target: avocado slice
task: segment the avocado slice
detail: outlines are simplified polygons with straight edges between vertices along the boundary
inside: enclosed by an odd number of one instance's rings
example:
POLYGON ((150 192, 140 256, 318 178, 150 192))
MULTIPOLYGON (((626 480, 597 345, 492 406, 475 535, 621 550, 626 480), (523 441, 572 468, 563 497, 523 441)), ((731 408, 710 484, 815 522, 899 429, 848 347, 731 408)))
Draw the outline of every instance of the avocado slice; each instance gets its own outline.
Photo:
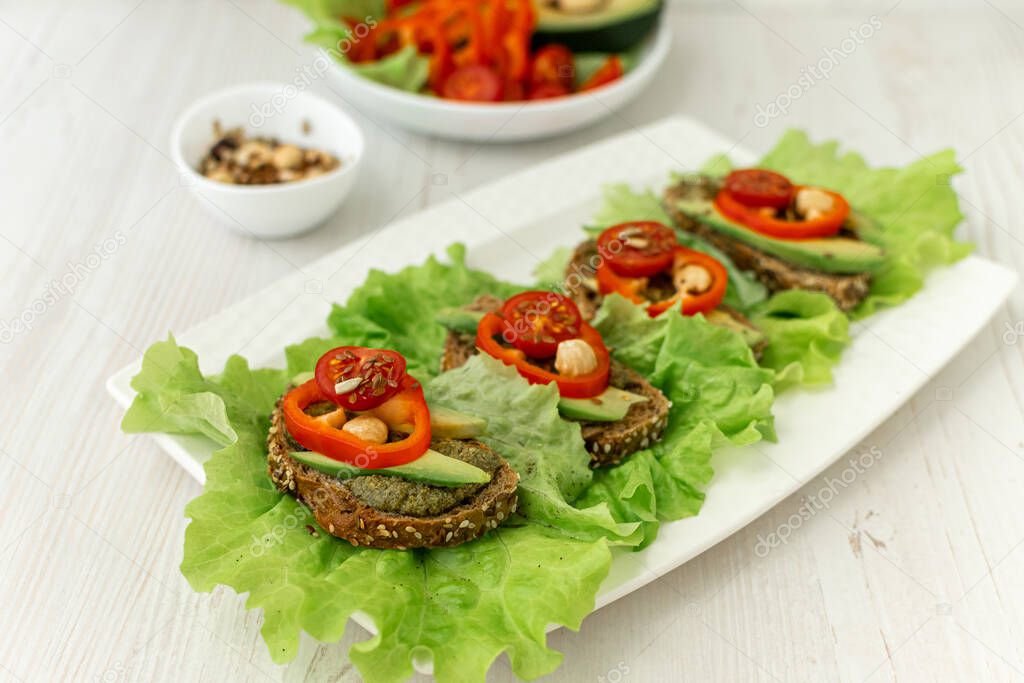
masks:
POLYGON ((633 404, 649 401, 647 397, 609 386, 602 394, 587 398, 560 398, 558 405, 560 414, 564 417, 577 420, 609 422, 617 421, 624 418, 633 404))
POLYGON ((451 409, 440 407, 430 407, 431 435, 438 438, 459 439, 467 439, 481 436, 485 431, 488 423, 486 419, 465 414, 451 409))
MULTIPOLYGON (((778 239, 757 232, 722 215, 710 199, 694 198, 677 201, 677 208, 688 217, 724 235, 799 266, 826 273, 860 273, 875 271, 885 263, 885 254, 881 248, 870 243, 845 237, 835 237, 795 240, 778 239)), ((854 228, 873 226, 868 218, 852 212, 850 225, 854 228)))
POLYGON ((335 460, 319 453, 308 451, 293 451, 289 455, 297 461, 319 471, 337 478, 342 479, 373 475, 393 476, 426 484, 448 487, 455 487, 470 484, 483 484, 489 482, 491 477, 487 472, 475 466, 457 459, 446 456, 434 450, 428 450, 423 456, 409 463, 388 468, 366 469, 335 460))
POLYGON ((479 324, 484 315, 482 311, 471 311, 456 307, 449 307, 440 310, 435 316, 435 322, 441 325, 451 331, 459 333, 475 335, 479 324))
POLYGON ((595 3, 595 9, 567 11, 560 0, 544 0, 534 3, 537 13, 537 21, 534 37, 535 46, 553 43, 565 44, 572 52, 622 52, 635 47, 650 31, 656 24, 663 5, 662 0, 607 0, 595 3))
MULTIPOLYGON (((486 429, 488 423, 486 419, 469 415, 448 408, 429 406, 431 431, 433 437, 453 439, 465 439, 474 438, 483 434, 486 429)), ((414 429, 413 425, 406 423, 400 424, 389 424, 389 430, 405 434, 411 434, 414 429)), ((372 410, 367 413, 373 414, 372 410)))

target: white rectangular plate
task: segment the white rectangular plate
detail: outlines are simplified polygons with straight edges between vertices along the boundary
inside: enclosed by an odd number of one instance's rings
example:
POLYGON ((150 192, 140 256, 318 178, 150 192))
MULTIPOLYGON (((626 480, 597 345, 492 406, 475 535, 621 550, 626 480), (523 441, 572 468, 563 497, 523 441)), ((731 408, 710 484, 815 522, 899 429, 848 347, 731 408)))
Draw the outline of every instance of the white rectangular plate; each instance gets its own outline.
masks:
MULTIPOLYGON (((392 225, 360 244, 350 244, 177 336, 178 342, 197 351, 204 372, 218 372, 229 355, 240 352, 255 366, 282 366, 284 346, 324 332, 331 301, 344 301, 372 267, 393 271, 422 261, 428 251, 442 256, 446 246, 459 240, 468 246, 470 264, 507 279, 527 283, 536 264, 556 247, 574 245, 581 237, 581 229, 599 203, 602 184, 618 181, 661 189, 670 171, 697 169, 709 156, 726 151, 740 163, 753 163, 755 156, 698 123, 684 118, 672 118, 576 151, 424 211, 392 225)), ((878 314, 853 329, 854 339, 836 370, 834 386, 812 391, 791 390, 774 404, 779 442, 744 448, 743 457, 715 457, 716 473, 700 516, 663 525, 656 541, 642 553, 618 552, 597 600, 598 609, 677 567, 733 533, 800 488, 886 420, 965 346, 1001 306, 1017 281, 1015 272, 974 256, 930 276, 926 289, 901 307, 878 314)), ((155 436, 159 445, 200 482, 213 445, 200 437, 155 436)), ((109 379, 108 388, 119 403, 126 407, 135 395, 128 382, 141 366, 137 361, 109 379)))

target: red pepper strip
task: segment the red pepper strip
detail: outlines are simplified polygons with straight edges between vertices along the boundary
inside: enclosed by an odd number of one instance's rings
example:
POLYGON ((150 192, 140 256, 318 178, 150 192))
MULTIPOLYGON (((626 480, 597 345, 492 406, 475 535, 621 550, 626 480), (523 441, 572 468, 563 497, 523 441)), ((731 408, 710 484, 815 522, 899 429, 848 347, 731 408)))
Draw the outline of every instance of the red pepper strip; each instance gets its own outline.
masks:
POLYGON ((508 32, 501 37, 502 58, 499 62, 506 79, 513 81, 523 81, 529 73, 529 52, 528 41, 524 36, 514 32, 508 32))
POLYGON ((495 338, 502 334, 505 320, 493 312, 484 316, 478 326, 476 344, 480 350, 510 366, 514 366, 520 374, 532 384, 543 384, 556 383, 561 396, 569 398, 589 398, 600 394, 607 388, 610 369, 610 356, 599 333, 592 327, 584 322, 581 326, 580 338, 587 342, 593 349, 597 358, 597 369, 584 375, 570 377, 546 370, 529 362, 524 353, 518 349, 504 347, 495 338))
POLYGON ((713 282, 708 290, 699 294, 682 296, 678 294, 666 300, 650 303, 640 294, 648 278, 639 278, 625 277, 618 274, 604 261, 598 265, 596 276, 601 294, 618 293, 634 303, 647 304, 647 311, 652 318, 681 303, 680 310, 683 315, 694 315, 698 313, 705 313, 717 307, 723 299, 726 292, 728 281, 728 272, 718 260, 706 254, 680 246, 675 246, 672 273, 687 265, 696 265, 708 270, 713 282))
POLYGON ((429 71, 429 84, 435 91, 439 90, 452 70, 450 48, 443 35, 441 28, 436 25, 425 25, 423 29, 426 38, 432 47, 429 71))
POLYGON ((579 87, 579 91, 586 91, 598 88, 614 81, 623 76, 624 70, 621 60, 618 55, 613 55, 579 87))
POLYGON ((503 33, 509 19, 505 1, 497 0, 489 3, 486 17, 483 26, 484 33, 481 46, 482 58, 488 63, 493 63, 497 59, 499 51, 498 46, 499 38, 503 33))
POLYGON ((406 438, 398 441, 381 444, 367 442, 346 431, 332 427, 328 422, 306 414, 304 410, 311 404, 325 400, 314 379, 290 391, 283 399, 282 408, 288 432, 301 446, 333 459, 368 469, 385 468, 409 463, 422 456, 429 448, 431 441, 430 414, 419 383, 406 374, 399 393, 381 406, 391 404, 391 410, 388 414, 405 424, 413 424, 412 433, 406 438))
MULTIPOLYGON (((762 213, 762 209, 747 206, 738 201, 730 192, 724 190, 717 193, 714 203, 717 209, 726 217, 765 235, 782 239, 808 239, 833 236, 840 230, 850 213, 850 206, 841 194, 816 187, 827 194, 833 199, 832 209, 825 214, 814 219, 793 221, 776 218, 771 208, 762 213)), ((803 187, 797 185, 794 189, 794 196, 803 187)))

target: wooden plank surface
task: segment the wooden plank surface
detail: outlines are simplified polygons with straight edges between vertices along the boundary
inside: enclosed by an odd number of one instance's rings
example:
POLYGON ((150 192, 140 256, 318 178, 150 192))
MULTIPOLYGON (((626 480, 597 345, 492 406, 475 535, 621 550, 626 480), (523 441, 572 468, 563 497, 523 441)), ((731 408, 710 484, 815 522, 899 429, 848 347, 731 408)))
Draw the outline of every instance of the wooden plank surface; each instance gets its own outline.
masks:
MULTIPOLYGON (((311 56, 300 40, 305 22, 295 12, 268 0, 0 2, 0 57, 5 65, 0 112, 0 269, 0 322, 30 314, 32 329, 0 340, 4 384, 0 537, 0 680, 359 680, 344 653, 367 634, 353 625, 342 642, 327 645, 304 639, 298 658, 286 668, 271 663, 258 632, 262 620, 228 589, 195 595, 178 572, 185 524, 181 511, 199 488, 145 437, 126 437, 117 430, 120 412, 102 390, 104 379, 170 330, 181 330, 342 243, 363 239, 389 220, 564 151, 678 112, 706 121, 751 149, 766 150, 787 126, 805 127, 816 137, 837 137, 878 163, 904 163, 943 146, 955 145, 969 173, 955 182, 968 217, 964 230, 984 255, 1020 271, 1024 263, 1024 203, 1020 194, 1024 122, 1024 11, 1006 0, 870 3, 685 3, 670 7, 675 40, 668 63, 649 91, 630 107, 587 130, 549 141, 492 147, 426 139, 371 120, 343 102, 367 134, 367 164, 350 201, 322 230, 288 242, 260 243, 223 230, 187 192, 166 153, 170 126, 178 112, 206 91, 247 80, 288 80, 311 56), (765 122, 756 113, 797 83, 804 70, 867 23, 874 32, 792 101, 787 114, 765 122), (96 267, 80 267, 107 238, 117 244, 96 267), (70 286, 54 296, 54 279, 70 286)), ((851 466, 844 461, 748 527, 670 575, 588 617, 579 634, 560 630, 550 638, 566 659, 552 681, 742 680, 1011 680, 1024 678, 1024 520, 1017 514, 1024 475, 1024 334, 1024 294, 1020 291, 972 346, 850 456, 875 447, 882 454, 847 487, 833 484, 851 466), (828 508, 801 518, 807 500, 831 486, 836 491, 828 508), (788 542, 767 552, 758 539, 788 528, 788 542)), ((498 660, 491 679, 511 680, 508 663, 498 660)))

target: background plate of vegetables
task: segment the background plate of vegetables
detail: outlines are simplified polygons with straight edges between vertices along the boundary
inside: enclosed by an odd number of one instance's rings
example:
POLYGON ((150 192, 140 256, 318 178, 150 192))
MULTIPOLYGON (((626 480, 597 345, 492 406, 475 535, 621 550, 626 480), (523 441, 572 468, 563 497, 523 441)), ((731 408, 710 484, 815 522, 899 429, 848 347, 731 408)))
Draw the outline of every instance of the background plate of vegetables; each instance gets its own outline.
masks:
POLYGON ((325 51, 334 63, 331 72, 344 94, 372 114, 410 129, 447 138, 501 142, 546 137, 588 125, 632 101, 651 80, 669 52, 671 37, 667 24, 660 21, 662 0, 353 0, 285 0, 303 11, 315 24, 305 39, 325 51))

